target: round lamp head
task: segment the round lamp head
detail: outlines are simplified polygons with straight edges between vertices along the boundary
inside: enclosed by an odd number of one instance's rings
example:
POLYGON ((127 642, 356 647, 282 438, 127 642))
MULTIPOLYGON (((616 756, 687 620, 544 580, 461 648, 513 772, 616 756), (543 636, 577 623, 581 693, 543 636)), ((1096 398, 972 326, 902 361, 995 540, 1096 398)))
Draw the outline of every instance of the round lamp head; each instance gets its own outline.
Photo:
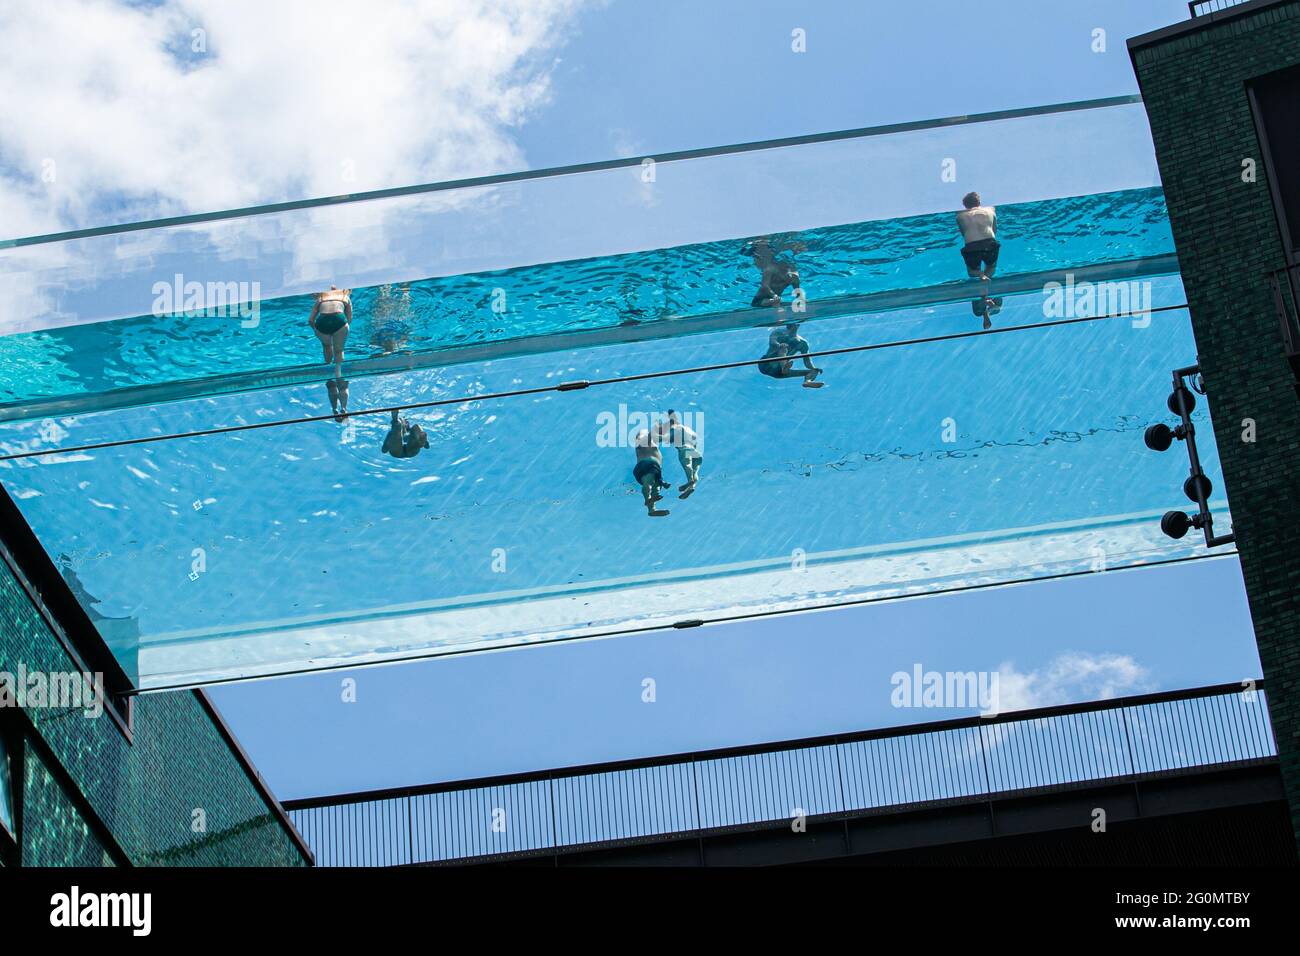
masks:
POLYGON ((1184 481, 1183 489, 1187 498, 1194 503, 1199 503, 1198 490, 1198 484, 1207 502, 1213 490, 1211 480, 1203 474, 1198 476, 1190 476, 1184 481))
POLYGON ((1185 513, 1178 511, 1170 511, 1165 513, 1161 520, 1161 530, 1168 536, 1175 539, 1180 539, 1185 536, 1191 525, 1191 520, 1185 513))
POLYGON ((1153 451, 1162 452, 1166 450, 1171 446, 1174 436, 1173 432, 1165 423, 1157 423, 1148 427, 1144 434, 1144 440, 1147 447, 1153 451))
POLYGON ((1184 386, 1180 385, 1171 393, 1167 401, 1167 406, 1171 413, 1181 415, 1182 411, 1179 406, 1179 397, 1181 396, 1185 405, 1186 411, 1190 416, 1196 405, 1196 400, 1194 394, 1184 386))

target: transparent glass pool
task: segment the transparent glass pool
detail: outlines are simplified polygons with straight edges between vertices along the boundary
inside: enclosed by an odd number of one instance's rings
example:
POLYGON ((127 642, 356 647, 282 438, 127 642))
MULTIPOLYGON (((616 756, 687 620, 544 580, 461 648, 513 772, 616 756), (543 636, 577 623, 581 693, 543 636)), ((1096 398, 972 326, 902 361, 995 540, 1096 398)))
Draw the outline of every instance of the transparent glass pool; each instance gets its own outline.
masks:
MULTIPOLYGON (((55 296, 60 306, 12 324, 0 344, 0 478, 139 688, 148 690, 814 608, 1205 556, 1203 543, 1163 538, 1157 518, 1180 500, 1185 463, 1144 449, 1141 431, 1164 413, 1170 370, 1196 357, 1150 152, 1124 107, 1034 118, 1034 137, 1012 136, 1004 126, 1025 118, 863 139, 689 159, 679 166, 695 205, 678 196, 609 211, 619 223, 542 242, 520 226, 578 188, 585 173, 512 185, 517 221, 441 194, 394 199, 415 220, 378 215, 404 238, 351 224, 348 234, 356 319, 342 381, 334 380, 307 328, 301 276, 263 287, 255 327, 228 316, 151 314, 145 283, 188 261, 264 271, 280 213, 247 217, 251 238, 212 249, 226 222, 75 239, 57 253, 40 245, 0 250, 0 280, 56 274, 77 258, 99 264, 55 296), (987 167, 990 149, 1008 162, 983 178, 1003 188, 1001 269, 992 289, 1003 309, 983 332, 957 250, 950 203, 966 186, 931 182, 947 153, 987 167), (672 408, 700 433, 704 464, 695 494, 680 500, 681 468, 665 447, 666 516, 650 518, 632 481, 631 433, 672 408), (742 250, 758 222, 798 261, 807 307, 751 308, 758 272, 742 250), (826 387, 764 377, 756 368, 772 325, 800 318, 826 387), (890 176, 851 196, 836 177, 869 154, 878 169, 915 167, 919 148, 927 166, 909 194, 890 176), (1052 281, 1122 290, 1136 314, 1105 318, 1103 304, 1048 299, 1052 281), (1070 120, 1083 126, 1083 154, 1115 155, 1103 172, 1046 164, 1070 120), (428 431, 430 448, 398 460, 382 451, 393 408, 428 431), (408 327, 402 349, 371 355, 370 334, 398 320, 408 327), (465 249, 419 245, 448 217, 465 228, 465 249), (756 217, 740 186, 766 184, 774 200, 756 217), (802 171, 805 205, 772 170, 802 171), (411 294, 395 317, 393 290, 405 281, 411 294), (672 235, 682 243, 652 248, 644 237, 672 235), (588 254, 572 261, 542 257, 554 249, 588 254), (1015 151, 1041 141, 1035 163, 1015 151), (492 269, 453 274, 468 261, 492 269)), ((598 171, 581 208, 595 218, 603 190, 624 169, 598 171)), ((356 216, 348 205, 292 215, 356 216)), ((1201 448, 1208 473, 1218 471, 1213 445, 1201 448)))

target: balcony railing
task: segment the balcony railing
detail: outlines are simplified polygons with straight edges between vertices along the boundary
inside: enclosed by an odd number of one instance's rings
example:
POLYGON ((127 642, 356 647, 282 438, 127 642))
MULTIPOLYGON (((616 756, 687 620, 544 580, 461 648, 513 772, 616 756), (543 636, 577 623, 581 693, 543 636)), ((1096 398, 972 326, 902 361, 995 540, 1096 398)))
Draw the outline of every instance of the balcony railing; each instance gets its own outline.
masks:
POLYGON ((1287 356, 1295 364, 1296 357, 1300 355, 1300 263, 1273 271, 1269 276, 1273 292, 1284 346, 1287 356))
POLYGON ((1231 684, 820 738, 444 784, 289 801, 285 807, 323 866, 386 866, 523 856, 787 825, 793 817, 836 819, 978 801, 1121 780, 1136 780, 1267 760, 1277 755, 1260 681, 1251 688, 1231 684))
POLYGON ((1246 2, 1246 0, 1191 0, 1188 4, 1190 15, 1194 18, 1211 14, 1246 2))

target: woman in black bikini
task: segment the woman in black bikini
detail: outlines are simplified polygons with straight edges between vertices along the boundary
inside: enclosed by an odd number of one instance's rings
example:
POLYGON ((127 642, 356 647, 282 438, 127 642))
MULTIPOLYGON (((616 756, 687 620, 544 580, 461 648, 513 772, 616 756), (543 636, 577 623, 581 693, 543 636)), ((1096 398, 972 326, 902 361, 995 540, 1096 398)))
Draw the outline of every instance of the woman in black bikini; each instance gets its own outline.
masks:
POLYGON ((341 376, 344 348, 352 318, 351 290, 339 290, 332 285, 330 291, 318 294, 308 321, 323 347, 324 363, 335 365, 336 375, 341 376))

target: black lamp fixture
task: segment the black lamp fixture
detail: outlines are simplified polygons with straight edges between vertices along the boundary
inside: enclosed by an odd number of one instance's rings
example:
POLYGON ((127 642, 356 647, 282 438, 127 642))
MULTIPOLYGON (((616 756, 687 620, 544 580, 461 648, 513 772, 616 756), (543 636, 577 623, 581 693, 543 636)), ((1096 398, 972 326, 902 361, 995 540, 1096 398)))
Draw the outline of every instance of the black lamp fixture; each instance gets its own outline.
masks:
POLYGON ((1161 520, 1161 530, 1171 538, 1182 539, 1192 527, 1203 531, 1207 548, 1234 542, 1234 534, 1216 536, 1213 531, 1213 518, 1208 505, 1208 500, 1213 490, 1212 484, 1201 468, 1195 438, 1195 430, 1190 417, 1196 405, 1195 393, 1185 384, 1188 378, 1199 375, 1199 365, 1173 370, 1173 390, 1166 401, 1169 410, 1180 417, 1181 423, 1173 428, 1161 422, 1148 427, 1144 434, 1144 443, 1153 451, 1162 452, 1168 450, 1176 440, 1185 442, 1190 464, 1190 473, 1183 485, 1184 495, 1199 508, 1195 515, 1173 510, 1165 513, 1161 520))

